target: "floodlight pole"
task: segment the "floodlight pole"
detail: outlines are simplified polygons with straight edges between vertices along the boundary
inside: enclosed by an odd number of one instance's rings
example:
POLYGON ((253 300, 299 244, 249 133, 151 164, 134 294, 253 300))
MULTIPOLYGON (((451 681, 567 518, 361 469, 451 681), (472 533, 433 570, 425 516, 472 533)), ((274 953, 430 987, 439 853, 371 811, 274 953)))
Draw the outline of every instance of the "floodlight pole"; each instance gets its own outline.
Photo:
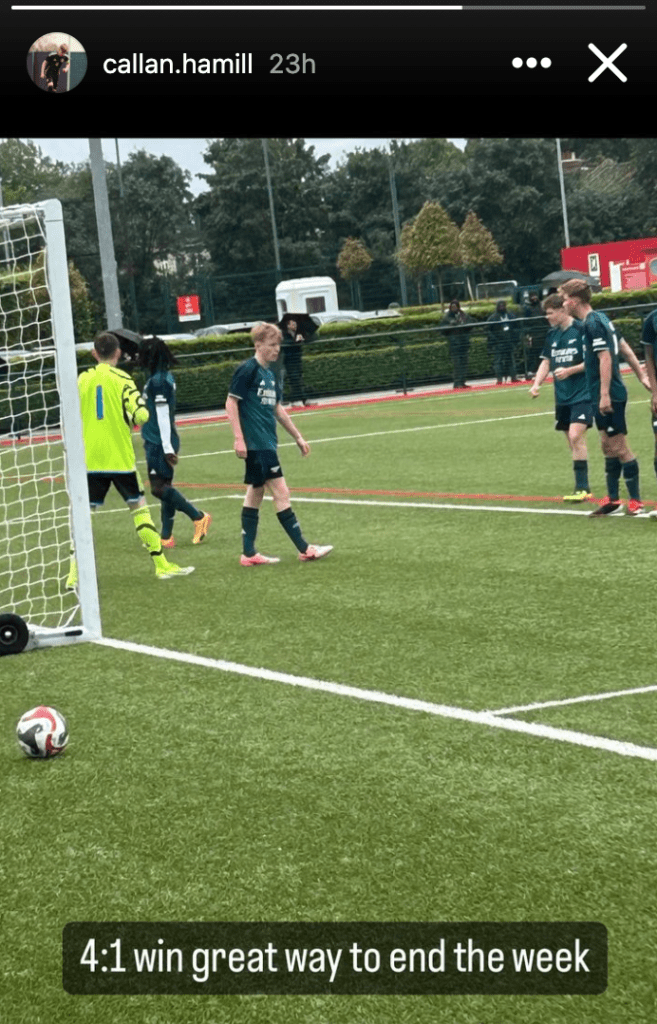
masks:
POLYGON ((570 248, 570 241, 568 224, 567 209, 565 191, 561 147, 560 140, 558 137, 556 141, 559 177, 561 194, 562 208, 564 226, 565 244, 566 248, 570 248))
POLYGON ((280 262, 280 256, 278 240, 272 187, 268 151, 268 144, 266 138, 262 138, 262 142, 266 179, 270 210, 276 267, 277 279, 280 281, 282 274, 280 262))
MULTIPOLYGON (((386 155, 388 160, 391 197, 395 236, 396 248, 399 249, 401 237, 401 232, 396 181, 392 151, 390 146, 386 155)), ((401 306, 408 306, 407 290, 405 272, 401 263, 399 263, 399 275, 401 298, 401 306)))
POLYGON ((101 143, 101 139, 89 139, 90 156, 101 265, 106 311, 107 330, 121 329, 123 325, 118 286, 117 270, 110 215, 106 176, 101 143))

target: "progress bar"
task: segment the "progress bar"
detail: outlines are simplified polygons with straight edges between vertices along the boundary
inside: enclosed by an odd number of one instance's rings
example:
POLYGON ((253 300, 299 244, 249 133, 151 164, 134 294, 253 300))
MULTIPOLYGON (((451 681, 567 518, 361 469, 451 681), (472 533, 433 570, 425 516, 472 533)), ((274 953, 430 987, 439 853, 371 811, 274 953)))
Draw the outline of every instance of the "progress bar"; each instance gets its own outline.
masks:
POLYGON ((147 10, 160 11, 255 11, 259 12, 276 11, 339 11, 379 11, 383 12, 408 11, 475 11, 479 12, 500 11, 646 11, 646 5, 611 5, 607 4, 561 5, 437 5, 421 4, 411 5, 401 4, 397 5, 309 4, 264 4, 260 5, 246 4, 197 5, 151 4, 101 5, 71 4, 57 5, 47 4, 34 4, 30 5, 12 5, 11 11, 143 11, 147 10))

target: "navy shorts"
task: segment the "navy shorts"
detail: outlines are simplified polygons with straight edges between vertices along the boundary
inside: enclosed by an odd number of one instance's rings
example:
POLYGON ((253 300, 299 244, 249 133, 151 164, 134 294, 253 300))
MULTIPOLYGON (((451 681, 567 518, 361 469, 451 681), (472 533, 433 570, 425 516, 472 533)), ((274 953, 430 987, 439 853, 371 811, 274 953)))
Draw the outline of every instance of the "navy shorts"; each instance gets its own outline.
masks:
POLYGON ((255 487, 264 487, 266 480, 283 477, 283 471, 276 451, 272 450, 247 452, 244 482, 255 487))
POLYGON ((155 475, 167 481, 171 481, 174 474, 174 467, 167 462, 162 446, 150 442, 144 441, 145 456, 147 468, 147 472, 149 479, 155 475))
POLYGON ((595 420, 598 431, 608 436, 623 435, 627 435, 627 428, 625 416, 626 401, 618 402, 612 400, 612 412, 609 414, 602 414, 596 407, 595 416, 595 420))
POLYGON ((557 405, 555 412, 555 429, 567 432, 572 424, 577 423, 582 423, 586 425, 587 429, 591 427, 593 422, 593 408, 591 402, 577 402, 579 403, 557 405))
POLYGON ((114 485, 125 502, 137 502, 144 494, 143 488, 137 472, 123 473, 97 473, 91 472, 87 474, 90 503, 93 507, 102 506, 105 498, 111 486, 114 485))

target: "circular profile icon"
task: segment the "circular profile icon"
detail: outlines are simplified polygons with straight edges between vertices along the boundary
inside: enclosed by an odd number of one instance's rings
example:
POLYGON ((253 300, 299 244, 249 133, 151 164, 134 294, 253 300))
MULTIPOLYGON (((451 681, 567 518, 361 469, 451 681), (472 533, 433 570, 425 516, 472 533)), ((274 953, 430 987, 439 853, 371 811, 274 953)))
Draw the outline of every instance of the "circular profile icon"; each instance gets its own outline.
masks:
POLYGON ((80 84, 86 73, 87 67, 87 55, 79 41, 66 32, 49 32, 38 38, 30 47, 27 58, 27 69, 31 79, 36 86, 46 92, 53 93, 67 93, 80 84))

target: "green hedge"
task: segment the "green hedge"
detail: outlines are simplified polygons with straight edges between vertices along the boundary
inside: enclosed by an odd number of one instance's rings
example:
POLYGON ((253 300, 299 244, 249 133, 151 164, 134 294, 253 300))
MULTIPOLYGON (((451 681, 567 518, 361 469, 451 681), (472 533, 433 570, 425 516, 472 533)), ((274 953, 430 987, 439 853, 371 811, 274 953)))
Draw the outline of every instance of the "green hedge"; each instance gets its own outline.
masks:
POLYGON ((633 349, 643 358, 642 326, 644 322, 640 319, 635 317, 623 317, 613 316, 613 322, 619 336, 624 338, 633 349))
MULTIPOLYGON (((453 368, 445 333, 436 328, 441 314, 423 312, 421 316, 396 318, 390 321, 327 325, 304 350, 303 375, 307 395, 318 397, 377 390, 413 388, 453 380, 453 368)), ((237 365, 250 356, 253 350, 248 333, 211 339, 171 342, 172 349, 180 355, 191 350, 192 359, 181 358, 175 370, 178 408, 181 412, 223 408, 231 379, 237 365)), ((56 410, 51 410, 55 392, 46 391, 47 412, 43 410, 43 397, 34 375, 34 367, 21 360, 11 360, 11 404, 7 382, 0 384, 0 432, 22 431, 56 423, 56 410), (19 376, 26 365, 33 375, 25 380, 19 376)), ((470 337, 469 379, 492 376, 492 359, 482 327, 476 325, 470 337)), ((638 316, 613 316, 620 333, 642 358, 643 348, 641 337, 642 319, 638 316)), ((78 368, 82 369, 94 362, 89 353, 78 353, 78 368)), ((145 374, 126 365, 139 387, 143 387, 145 374)), ((38 376, 52 368, 52 357, 44 357, 38 376)), ((523 366, 522 344, 517 344, 519 372, 523 366)), ((648 292, 626 294, 636 298, 645 298, 648 292)), ((488 309, 479 309, 482 320, 489 314, 488 309)), ((609 295, 602 295, 607 301, 603 308, 610 309, 609 295)))
MULTIPOLYGON (((308 397, 315 397, 357 393, 372 390, 403 389, 452 380, 452 361, 446 341, 442 340, 424 344, 404 345, 398 344, 311 354, 309 349, 304 356, 303 365, 304 386, 308 397)), ((232 375, 238 363, 231 361, 212 366, 187 369, 176 368, 177 401, 180 412, 223 407, 232 375)), ((485 337, 472 337, 470 349, 470 373, 471 377, 492 375, 492 361, 485 337)))
POLYGON ((52 335, 51 314, 49 293, 45 283, 45 272, 43 255, 39 253, 32 268, 4 274, 0 276, 0 348, 23 347, 34 347, 44 342, 51 343, 52 335))
POLYGON ((38 383, 22 378, 0 385, 0 434, 17 433, 42 429, 46 426, 56 426, 59 422, 59 397, 54 384, 54 374, 50 378, 38 383))

